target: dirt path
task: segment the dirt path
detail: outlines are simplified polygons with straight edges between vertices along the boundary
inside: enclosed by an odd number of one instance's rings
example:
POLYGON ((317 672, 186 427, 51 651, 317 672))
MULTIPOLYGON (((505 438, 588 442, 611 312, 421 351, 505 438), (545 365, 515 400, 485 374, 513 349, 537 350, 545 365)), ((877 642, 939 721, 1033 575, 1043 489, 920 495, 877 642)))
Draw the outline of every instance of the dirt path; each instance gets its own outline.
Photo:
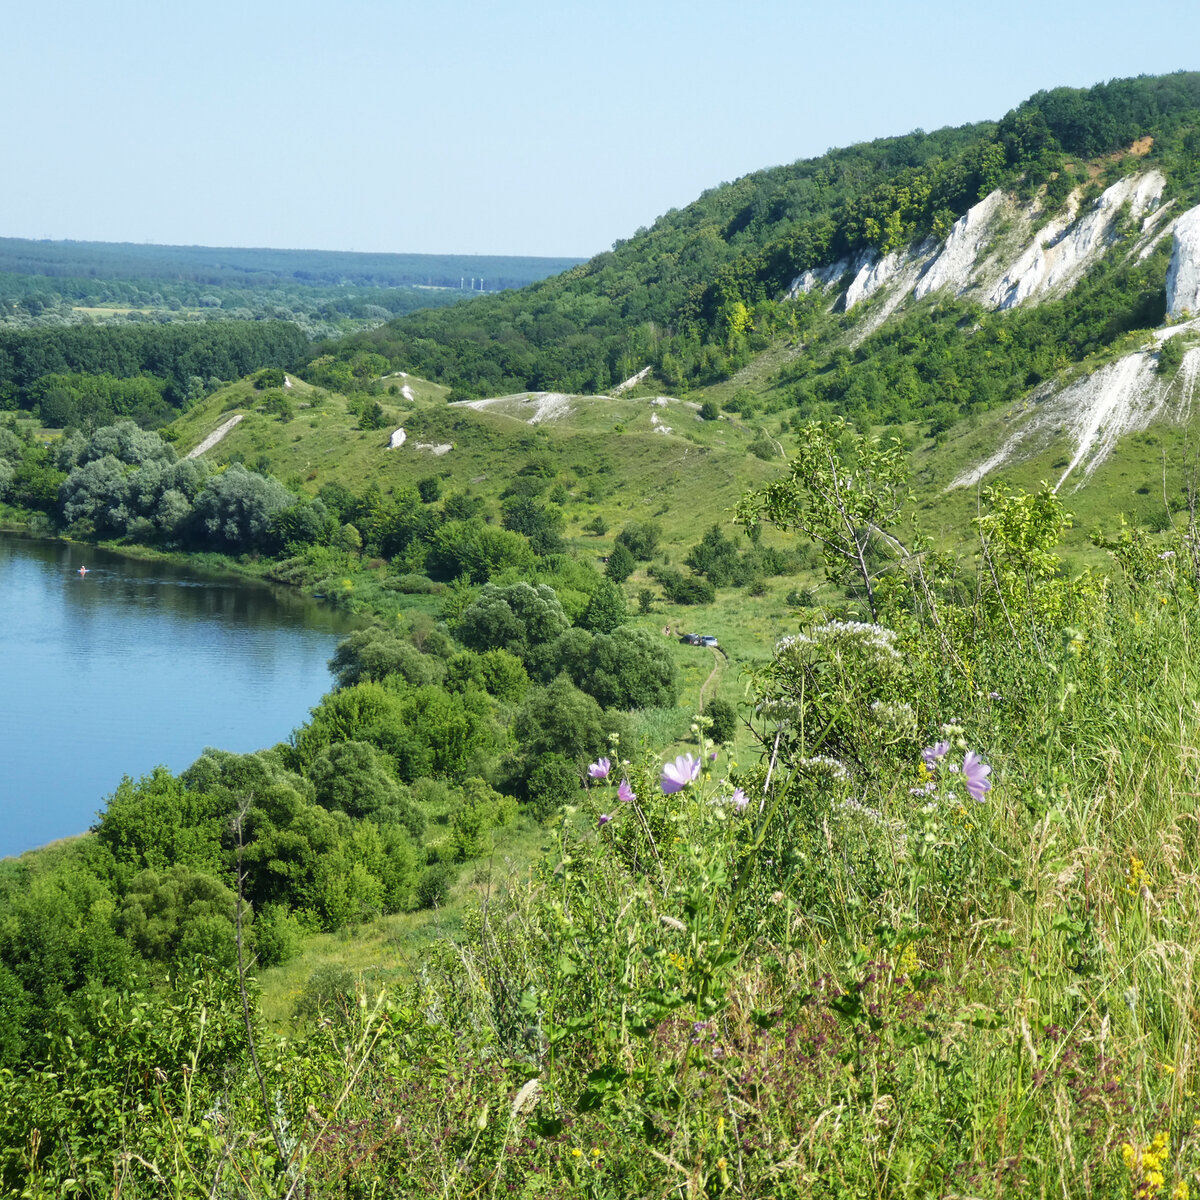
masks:
POLYGON ((195 458, 209 450, 223 439, 243 418, 243 414, 237 414, 226 421, 197 446, 184 456, 187 459, 195 458))
POLYGON ((699 700, 699 709, 703 713, 705 704, 705 693, 719 676, 724 666, 728 661, 728 656, 719 647, 711 647, 714 659, 714 667, 701 686, 699 700))

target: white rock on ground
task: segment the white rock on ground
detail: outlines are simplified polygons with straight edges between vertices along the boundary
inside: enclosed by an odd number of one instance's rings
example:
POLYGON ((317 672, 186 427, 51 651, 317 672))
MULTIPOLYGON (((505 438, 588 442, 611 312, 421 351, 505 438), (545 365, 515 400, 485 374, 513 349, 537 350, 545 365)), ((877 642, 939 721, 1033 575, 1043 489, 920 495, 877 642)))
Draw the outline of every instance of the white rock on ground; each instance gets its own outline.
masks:
POLYGON ((1133 176, 1120 180, 1104 191, 1087 212, 1072 222, 1069 214, 1058 217, 1037 234, 1034 241, 1009 267, 987 298, 992 307, 1005 309, 1014 307, 1039 292, 1048 292, 1072 284, 1084 273, 1091 261, 1106 250, 1113 236, 1118 217, 1127 203, 1131 218, 1139 219, 1159 202, 1166 181, 1160 172, 1152 171, 1143 176, 1133 176))
POLYGON ((1182 214, 1174 225, 1172 254, 1167 277, 1167 313, 1172 316, 1179 316, 1185 313, 1200 313, 1200 205, 1182 214))
POLYGON ((610 395, 617 396, 640 383, 650 372, 652 366, 648 365, 627 379, 618 384, 611 389, 610 395))
POLYGON ((394 431, 391 435, 389 445, 389 449, 396 449, 403 446, 407 437, 405 430, 401 427, 394 431))
POLYGON ((400 388, 400 393, 403 398, 410 402, 414 402, 415 398, 411 386, 406 384, 400 388))

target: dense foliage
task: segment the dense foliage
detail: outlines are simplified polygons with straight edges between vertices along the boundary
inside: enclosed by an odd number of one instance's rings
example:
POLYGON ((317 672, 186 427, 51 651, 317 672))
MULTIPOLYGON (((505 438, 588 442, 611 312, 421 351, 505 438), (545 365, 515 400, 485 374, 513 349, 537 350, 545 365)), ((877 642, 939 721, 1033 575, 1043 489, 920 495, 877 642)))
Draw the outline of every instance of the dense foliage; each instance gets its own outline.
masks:
POLYGON ((97 417, 125 415, 137 404, 136 393, 122 393, 106 380, 136 380, 146 377, 176 409, 202 393, 208 379, 236 379, 262 367, 288 367, 304 354, 308 342, 296 325, 281 321, 232 321, 215 324, 110 326, 104 325, 77 325, 64 328, 24 330, 0 327, 0 409, 30 408, 54 389, 69 391, 80 376, 101 377, 98 388, 102 401, 105 394, 115 397, 98 407, 97 417))

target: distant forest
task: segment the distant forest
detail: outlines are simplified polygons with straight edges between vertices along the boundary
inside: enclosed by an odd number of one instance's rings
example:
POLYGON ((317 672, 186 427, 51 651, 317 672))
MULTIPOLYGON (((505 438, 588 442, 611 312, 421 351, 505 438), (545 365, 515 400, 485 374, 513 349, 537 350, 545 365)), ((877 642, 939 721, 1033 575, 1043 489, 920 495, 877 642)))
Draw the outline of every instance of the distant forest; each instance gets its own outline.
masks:
POLYGON ((52 241, 0 238, 0 273, 62 278, 91 278, 164 280, 234 288, 272 288, 300 283, 309 286, 331 285, 381 288, 433 286, 469 290, 473 279, 478 290, 492 291, 520 287, 568 269, 582 260, 575 258, 463 255, 440 255, 256 248, 225 248, 74 241, 52 241))
POLYGON ((518 288, 576 265, 578 259, 453 255, 381 254, 330 251, 189 247, 0 238, 0 325, 27 327, 60 326, 87 320, 118 322, 275 319, 295 321, 309 338, 337 338, 424 307, 442 307, 510 288, 518 288))

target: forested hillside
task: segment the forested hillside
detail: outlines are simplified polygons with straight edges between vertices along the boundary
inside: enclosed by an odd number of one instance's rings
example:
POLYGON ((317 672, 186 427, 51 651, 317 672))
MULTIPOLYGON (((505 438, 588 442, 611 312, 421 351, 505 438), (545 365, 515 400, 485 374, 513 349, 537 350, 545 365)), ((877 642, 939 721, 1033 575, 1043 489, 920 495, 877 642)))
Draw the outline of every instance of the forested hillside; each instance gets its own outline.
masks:
POLYGON ((970 207, 998 186, 1061 203, 1076 185, 1092 186, 1125 168, 1119 155, 1140 138, 1154 140, 1143 165, 1162 165, 1173 195, 1194 204, 1200 187, 1200 73, 1181 74, 1116 81, 1087 90, 1061 88, 1036 94, 998 122, 883 139, 749 175, 708 191, 690 206, 663 214, 653 225, 561 276, 463 310, 414 314, 357 339, 401 367, 452 386, 463 398, 526 390, 603 391, 648 365, 669 389, 693 387, 727 378, 780 333, 804 336, 820 308, 811 302, 783 300, 799 273, 873 250, 883 254, 927 235, 943 238, 970 207), (1110 154, 1117 158, 1088 169, 1087 162, 1110 154))

